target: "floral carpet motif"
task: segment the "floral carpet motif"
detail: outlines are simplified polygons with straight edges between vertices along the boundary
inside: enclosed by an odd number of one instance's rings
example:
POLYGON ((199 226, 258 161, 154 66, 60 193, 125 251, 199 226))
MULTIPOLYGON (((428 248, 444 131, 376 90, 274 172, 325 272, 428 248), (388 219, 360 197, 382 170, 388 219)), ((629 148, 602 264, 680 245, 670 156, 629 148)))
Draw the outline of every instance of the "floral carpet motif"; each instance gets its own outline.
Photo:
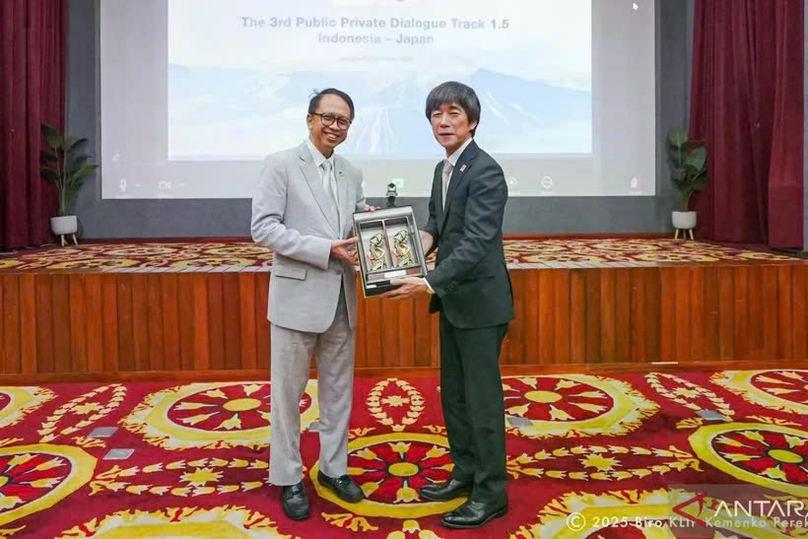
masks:
MULTIPOLYGON (((55 270, 132 271, 187 271, 191 268, 220 268, 224 271, 257 271, 272 265, 272 251, 249 241, 226 242, 154 242, 126 244, 90 243, 64 247, 46 248, 0 256, 0 271, 55 270)), ((644 239, 615 238, 607 239, 505 239, 505 254, 508 264, 548 264, 572 267, 621 264, 640 265, 694 263, 753 263, 760 262, 801 263, 800 259, 768 252, 739 249, 702 242, 665 239, 644 239)))
MULTIPOLYGON (((182 449, 191 447, 222 448, 240 445, 257 448, 266 447, 269 441, 270 429, 270 383, 200 383, 170 388, 150 395, 123 420, 123 424, 129 431, 144 434, 147 442, 169 449, 182 449)), ((302 429, 307 428, 319 413, 316 404, 316 384, 310 381, 301 402, 302 429)))
MULTIPOLYGON (((268 453, 271 449, 270 383, 265 381, 188 383, 60 384, 20 388, 0 387, 0 537, 300 537, 412 539, 446 537, 497 537, 523 539, 563 537, 675 537, 675 515, 718 516, 723 500, 698 498, 699 504, 674 512, 674 506, 697 485, 729 485, 733 489, 763 489, 770 498, 795 504, 808 498, 808 416, 797 409, 806 402, 806 371, 791 369, 749 371, 530 375, 504 377, 509 512, 480 531, 449 531, 440 525, 440 515, 465 501, 432 502, 419 496, 421 486, 449 479, 453 466, 441 411, 438 377, 356 379, 348 448, 348 472, 366 494, 361 503, 344 503, 316 480, 319 469, 319 405, 316 381, 310 381, 300 405, 304 485, 311 501, 311 518, 298 523, 283 515, 278 488, 268 484, 268 453), (116 429, 103 434, 99 427, 116 429)), ((806 528, 786 528, 764 513, 749 516, 767 533, 745 534, 741 528, 717 527, 698 537, 803 537, 806 528)))

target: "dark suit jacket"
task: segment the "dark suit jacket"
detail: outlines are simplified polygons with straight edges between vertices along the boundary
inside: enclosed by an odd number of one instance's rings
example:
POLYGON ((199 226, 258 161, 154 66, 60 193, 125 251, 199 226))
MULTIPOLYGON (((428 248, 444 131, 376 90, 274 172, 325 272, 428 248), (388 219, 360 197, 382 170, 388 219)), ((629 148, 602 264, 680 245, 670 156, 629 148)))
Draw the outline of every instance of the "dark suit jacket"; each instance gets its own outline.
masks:
POLYGON ((434 270, 428 274, 427 280, 435 292, 430 304, 430 312, 441 311, 451 324, 459 328, 475 328, 488 327, 505 323, 513 318, 512 289, 504 257, 502 223, 508 192, 503 172, 499 164, 472 141, 462 153, 456 164, 450 181, 445 210, 442 199, 442 181, 443 161, 439 162, 435 169, 429 208, 429 220, 423 229, 435 238, 433 248, 438 247, 437 262, 434 270))

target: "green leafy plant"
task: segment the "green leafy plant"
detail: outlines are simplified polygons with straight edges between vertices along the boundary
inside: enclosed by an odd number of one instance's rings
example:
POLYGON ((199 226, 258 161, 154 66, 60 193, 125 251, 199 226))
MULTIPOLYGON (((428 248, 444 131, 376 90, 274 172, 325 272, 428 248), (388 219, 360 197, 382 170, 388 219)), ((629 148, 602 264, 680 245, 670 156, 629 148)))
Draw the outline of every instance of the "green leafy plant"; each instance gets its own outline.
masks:
POLYGON ((673 129, 669 135, 671 168, 672 172, 672 181, 682 195, 682 202, 681 211, 688 212, 690 198, 694 192, 704 190, 708 185, 707 168, 707 151, 702 142, 689 139, 687 132, 681 129, 673 129))
POLYGON ((48 124, 42 124, 42 132, 52 151, 42 150, 40 156, 41 166, 40 171, 43 178, 56 184, 59 195, 59 203, 58 216, 64 216, 71 215, 76 195, 84 179, 100 165, 94 164, 88 164, 89 156, 81 150, 88 140, 84 137, 74 136, 62 137, 56 128, 48 124))

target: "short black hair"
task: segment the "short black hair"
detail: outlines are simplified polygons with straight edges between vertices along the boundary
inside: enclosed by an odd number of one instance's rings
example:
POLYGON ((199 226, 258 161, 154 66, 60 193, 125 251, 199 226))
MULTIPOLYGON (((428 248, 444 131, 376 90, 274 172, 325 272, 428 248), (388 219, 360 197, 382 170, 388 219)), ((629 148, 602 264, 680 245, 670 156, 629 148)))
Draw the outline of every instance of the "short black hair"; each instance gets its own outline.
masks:
MULTIPOLYGON (((425 112, 427 119, 431 119, 431 113, 444 104, 458 104, 466 113, 470 123, 476 122, 479 124, 481 108, 480 102, 476 94, 472 88, 462 83, 454 81, 447 81, 437 86, 431 90, 427 97, 426 102, 425 112)), ((471 131, 473 137, 477 126, 471 131)))
POLYGON ((323 96, 330 94, 336 95, 346 101, 350 109, 350 120, 353 121, 355 116, 354 105, 350 96, 346 93, 335 88, 327 88, 320 91, 314 90, 308 108, 308 114, 314 114, 323 96))

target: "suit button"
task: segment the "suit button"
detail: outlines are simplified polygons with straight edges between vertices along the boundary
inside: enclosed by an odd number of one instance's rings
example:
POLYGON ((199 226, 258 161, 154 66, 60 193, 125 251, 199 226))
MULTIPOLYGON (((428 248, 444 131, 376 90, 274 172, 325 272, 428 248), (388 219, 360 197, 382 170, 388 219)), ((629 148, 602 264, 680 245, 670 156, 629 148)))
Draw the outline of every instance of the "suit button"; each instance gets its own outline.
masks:
POLYGON ((337 275, 341 275, 342 272, 339 270, 334 270, 334 273, 337 275))

